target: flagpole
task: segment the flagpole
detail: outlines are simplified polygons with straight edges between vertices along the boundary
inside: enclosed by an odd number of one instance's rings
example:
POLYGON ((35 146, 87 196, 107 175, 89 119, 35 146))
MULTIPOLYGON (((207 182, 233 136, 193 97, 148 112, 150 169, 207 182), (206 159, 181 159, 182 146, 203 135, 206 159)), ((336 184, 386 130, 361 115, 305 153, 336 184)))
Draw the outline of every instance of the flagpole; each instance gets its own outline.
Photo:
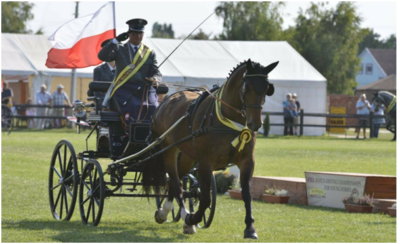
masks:
MULTIPOLYGON (((70 92, 71 102, 74 102, 76 99, 76 69, 72 69, 71 80, 71 90, 70 92)), ((78 18, 79 6, 79 1, 76 1, 75 16, 75 18, 78 18)))
POLYGON ((115 1, 113 1, 113 18, 114 24, 113 22, 114 26, 114 37, 116 37, 116 18, 115 5, 115 1))

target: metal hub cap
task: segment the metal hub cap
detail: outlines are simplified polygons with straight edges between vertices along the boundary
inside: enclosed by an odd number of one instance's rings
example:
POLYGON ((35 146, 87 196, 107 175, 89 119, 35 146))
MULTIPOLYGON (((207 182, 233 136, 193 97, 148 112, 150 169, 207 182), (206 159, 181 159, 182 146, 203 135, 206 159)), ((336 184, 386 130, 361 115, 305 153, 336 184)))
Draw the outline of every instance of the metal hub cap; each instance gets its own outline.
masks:
POLYGON ((92 197, 93 194, 92 190, 89 190, 87 193, 88 198, 89 197, 92 197))

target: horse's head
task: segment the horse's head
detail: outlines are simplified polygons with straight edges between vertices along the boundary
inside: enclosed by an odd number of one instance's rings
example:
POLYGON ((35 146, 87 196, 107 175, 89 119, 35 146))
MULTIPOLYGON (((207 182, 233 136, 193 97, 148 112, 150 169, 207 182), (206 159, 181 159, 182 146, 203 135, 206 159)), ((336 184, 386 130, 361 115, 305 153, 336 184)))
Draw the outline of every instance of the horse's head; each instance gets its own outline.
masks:
POLYGON ((378 92, 372 94, 374 95, 374 96, 372 100, 372 103, 374 107, 375 112, 376 112, 382 107, 384 103, 384 99, 380 96, 378 92))
POLYGON ((279 61, 271 64, 266 67, 259 64, 255 64, 249 59, 246 65, 246 71, 243 77, 240 94, 240 98, 243 104, 243 111, 245 111, 247 122, 248 127, 253 131, 258 131, 262 124, 261 111, 262 113, 262 106, 265 101, 265 96, 272 96, 274 93, 274 85, 268 81, 268 74, 278 65, 279 61))

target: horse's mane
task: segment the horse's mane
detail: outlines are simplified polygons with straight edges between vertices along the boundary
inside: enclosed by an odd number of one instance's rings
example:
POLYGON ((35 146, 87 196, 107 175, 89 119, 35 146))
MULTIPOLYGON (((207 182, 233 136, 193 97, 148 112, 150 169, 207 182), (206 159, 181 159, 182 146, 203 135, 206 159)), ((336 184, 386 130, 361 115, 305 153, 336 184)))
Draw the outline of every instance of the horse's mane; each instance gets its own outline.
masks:
MULTIPOLYGON (((245 60, 242 62, 241 62, 229 72, 227 79, 228 81, 236 71, 244 65, 248 64, 247 63, 247 61, 245 60)), ((254 66, 255 69, 259 69, 264 67, 260 64, 260 63, 251 61, 254 66)))

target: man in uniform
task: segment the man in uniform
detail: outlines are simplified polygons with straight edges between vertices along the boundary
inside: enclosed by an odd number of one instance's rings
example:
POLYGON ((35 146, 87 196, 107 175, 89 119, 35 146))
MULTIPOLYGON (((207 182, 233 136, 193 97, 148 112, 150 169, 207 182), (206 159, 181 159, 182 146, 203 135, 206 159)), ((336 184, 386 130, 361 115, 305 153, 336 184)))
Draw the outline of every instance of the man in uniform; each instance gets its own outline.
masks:
POLYGON ((157 62, 155 52, 145 45, 142 41, 144 34, 144 28, 147 23, 145 19, 133 19, 126 22, 129 26, 128 31, 121 34, 111 41, 106 44, 98 54, 98 59, 109 62, 115 60, 116 66, 116 79, 111 85, 105 97, 103 105, 109 109, 109 98, 115 99, 118 103, 125 122, 126 126, 133 122, 138 123, 145 120, 149 120, 158 105, 156 90, 151 86, 155 83, 161 81, 162 76, 157 66, 157 62), (129 36, 129 41, 124 44, 119 44, 119 42, 126 40, 129 36))

